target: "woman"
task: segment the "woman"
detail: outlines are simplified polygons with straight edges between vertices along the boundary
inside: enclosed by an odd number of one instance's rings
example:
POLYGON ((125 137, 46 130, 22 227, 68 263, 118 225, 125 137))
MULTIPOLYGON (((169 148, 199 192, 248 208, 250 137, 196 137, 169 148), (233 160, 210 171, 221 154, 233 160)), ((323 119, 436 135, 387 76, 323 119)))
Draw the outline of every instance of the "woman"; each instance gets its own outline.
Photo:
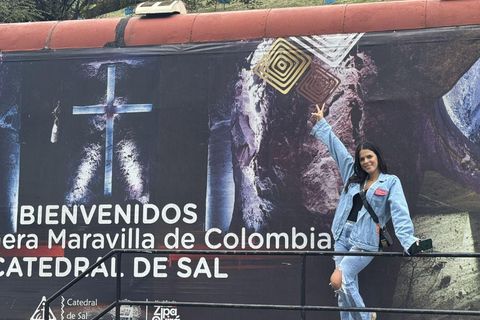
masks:
MULTIPOLYGON (((332 225, 332 232, 335 240, 334 251, 347 252, 379 251, 379 228, 363 205, 360 193, 361 189, 365 192, 367 201, 373 209, 378 218, 381 228, 392 218, 396 236, 407 253, 419 246, 418 238, 413 236, 414 231, 407 204, 400 181, 396 176, 387 174, 387 169, 383 156, 375 145, 369 142, 361 143, 356 149, 354 160, 342 143, 333 133, 330 126, 324 118, 325 104, 320 108, 316 105, 317 112, 311 115, 317 122, 310 133, 326 144, 331 155, 339 167, 342 179, 345 186, 341 194, 332 225)), ((343 307, 365 307, 363 300, 359 292, 358 283, 358 273, 366 267, 372 260, 373 256, 335 256, 335 269, 331 276, 331 285, 338 296, 338 306, 343 307)), ((376 313, 364 312, 341 312, 341 320, 376 320, 376 313)))

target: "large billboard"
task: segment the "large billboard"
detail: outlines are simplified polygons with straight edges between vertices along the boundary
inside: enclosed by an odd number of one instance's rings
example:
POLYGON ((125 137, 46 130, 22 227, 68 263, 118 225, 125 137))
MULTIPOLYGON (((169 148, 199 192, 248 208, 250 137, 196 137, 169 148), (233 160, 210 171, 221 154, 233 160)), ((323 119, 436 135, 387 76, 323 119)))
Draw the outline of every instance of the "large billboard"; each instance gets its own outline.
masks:
MULTIPOLYGON (((323 35, 211 43, 138 47, 3 53, 0 62, 0 256, 0 313, 4 319, 43 319, 43 301, 112 249, 272 250, 332 251, 334 241, 329 228, 343 186, 340 174, 325 145, 311 135, 310 116, 316 104, 327 104, 329 125, 351 153, 361 141, 374 140, 383 151, 390 172, 400 177, 418 237, 433 237, 435 250, 446 252, 479 252, 480 214, 480 76, 480 26, 408 31, 323 35)), ((122 299, 136 300, 300 305, 301 301, 301 260, 298 256, 166 255, 129 254, 122 257, 122 299)), ((480 310, 479 263, 476 259, 377 257, 360 275, 360 290, 368 307, 386 307, 480 310)), ((90 319, 115 300, 115 259, 110 260, 51 304, 51 319, 90 319)), ((122 319, 299 319, 299 311, 134 306, 122 308, 122 319)), ((331 256, 308 256, 306 274, 306 305, 336 306, 336 299, 328 284, 334 265, 331 256)), ((339 319, 337 312, 306 312, 306 319, 339 319)), ((382 314, 382 319, 436 319, 427 315, 382 314)), ((402 251, 397 241, 391 251, 402 251)), ((103 319, 115 317, 111 311, 103 319)))

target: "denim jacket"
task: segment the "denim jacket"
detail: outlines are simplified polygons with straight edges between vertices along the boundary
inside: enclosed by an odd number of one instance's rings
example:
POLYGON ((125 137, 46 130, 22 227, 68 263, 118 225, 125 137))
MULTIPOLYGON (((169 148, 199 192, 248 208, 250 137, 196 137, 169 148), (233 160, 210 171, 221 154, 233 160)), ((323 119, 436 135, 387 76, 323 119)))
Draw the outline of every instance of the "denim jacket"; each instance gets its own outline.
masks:
MULTIPOLYGON (((395 234, 407 253, 410 246, 419 239, 413 236, 414 232, 413 224, 411 220, 408 207, 399 178, 394 175, 381 173, 377 181, 367 190, 366 197, 368 202, 378 217, 381 227, 383 227, 391 218, 394 226, 395 234)), ((326 144, 331 155, 337 164, 341 173, 342 180, 345 186, 350 177, 354 174, 354 159, 343 144, 335 135, 326 120, 322 119, 313 127, 311 134, 326 144)), ((362 206, 350 237, 350 241, 353 246, 369 251, 379 251, 379 238, 376 224, 371 217, 367 210, 362 206)), ((348 192, 342 191, 338 205, 335 214, 331 229, 334 239, 338 240, 351 210, 353 203, 353 198, 360 190, 360 184, 356 183, 352 183, 349 187, 348 192)))

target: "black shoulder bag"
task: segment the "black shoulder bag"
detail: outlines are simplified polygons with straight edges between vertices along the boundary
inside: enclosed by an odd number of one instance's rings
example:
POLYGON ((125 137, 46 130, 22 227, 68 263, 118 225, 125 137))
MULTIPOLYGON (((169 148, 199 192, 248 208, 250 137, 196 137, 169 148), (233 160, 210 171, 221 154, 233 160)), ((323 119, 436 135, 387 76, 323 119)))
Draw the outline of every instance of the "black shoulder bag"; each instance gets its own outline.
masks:
POLYGON ((369 204, 366 198, 366 193, 363 191, 364 183, 362 183, 360 192, 360 196, 362 200, 363 204, 369 213, 376 224, 377 226, 377 234, 379 237, 379 247, 382 248, 386 248, 392 245, 393 245, 393 240, 385 225, 382 229, 380 226, 379 220, 373 209, 369 204))

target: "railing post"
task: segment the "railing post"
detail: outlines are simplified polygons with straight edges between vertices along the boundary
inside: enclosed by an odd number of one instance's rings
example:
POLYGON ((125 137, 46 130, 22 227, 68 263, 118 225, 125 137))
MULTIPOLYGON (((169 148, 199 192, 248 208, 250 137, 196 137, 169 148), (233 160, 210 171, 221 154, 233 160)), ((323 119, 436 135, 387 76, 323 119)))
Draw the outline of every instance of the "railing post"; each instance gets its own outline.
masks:
POLYGON ((116 261, 116 305, 115 318, 116 320, 120 320, 120 307, 121 307, 119 303, 121 299, 121 277, 122 273, 121 268, 121 253, 120 250, 117 254, 116 261))
MULTIPOLYGON (((306 255, 302 255, 301 270, 301 305, 303 308, 306 304, 306 255)), ((302 308, 301 313, 301 320, 305 320, 306 318, 306 310, 302 308)))
POLYGON ((50 319, 49 314, 50 316, 49 311, 49 303, 48 298, 45 302, 44 307, 44 318, 45 320, 49 320, 50 319))

